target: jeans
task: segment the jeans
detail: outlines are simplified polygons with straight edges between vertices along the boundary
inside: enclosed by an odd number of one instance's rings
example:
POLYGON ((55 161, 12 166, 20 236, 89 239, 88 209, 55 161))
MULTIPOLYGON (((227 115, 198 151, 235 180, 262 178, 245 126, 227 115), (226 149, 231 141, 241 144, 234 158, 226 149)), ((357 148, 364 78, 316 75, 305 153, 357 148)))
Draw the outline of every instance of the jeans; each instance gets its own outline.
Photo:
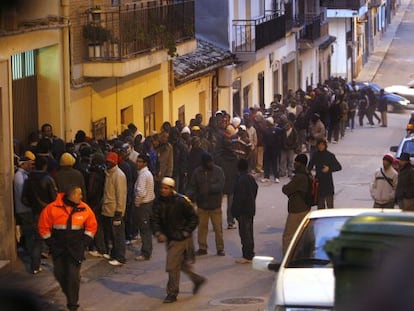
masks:
POLYGON ((103 216, 104 230, 105 243, 107 248, 110 249, 110 243, 112 243, 112 248, 110 252, 111 259, 115 259, 122 263, 126 263, 125 252, 126 254, 125 239, 125 223, 123 218, 120 225, 113 225, 113 218, 111 217, 103 216))
POLYGON ((138 206, 139 207, 134 206, 134 217, 135 221, 138 225, 141 237, 142 246, 141 247, 141 255, 147 258, 151 258, 153 248, 152 241, 152 233, 150 225, 150 219, 152 212, 152 208, 153 202, 143 203, 138 206))
POLYGON ((235 222, 234 218, 231 212, 231 207, 233 203, 233 197, 234 197, 233 193, 225 195, 227 196, 227 206, 226 210, 227 222, 228 226, 230 224, 234 224, 235 222))
POLYGON ((238 228, 242 246, 242 254, 243 258, 250 260, 254 257, 255 254, 254 249, 254 245, 253 224, 253 220, 254 216, 245 215, 241 215, 237 217, 238 225, 239 223, 239 228, 238 228))

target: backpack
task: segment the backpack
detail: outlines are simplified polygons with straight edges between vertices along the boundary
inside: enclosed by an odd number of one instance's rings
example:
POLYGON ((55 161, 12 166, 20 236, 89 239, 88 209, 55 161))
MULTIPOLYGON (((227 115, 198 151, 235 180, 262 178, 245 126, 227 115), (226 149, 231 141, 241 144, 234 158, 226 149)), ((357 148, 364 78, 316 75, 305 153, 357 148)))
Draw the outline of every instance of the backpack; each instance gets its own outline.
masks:
POLYGON ((309 174, 311 173, 307 174, 308 180, 308 186, 304 199, 305 204, 310 207, 315 206, 317 205, 318 199, 319 183, 318 179, 311 174, 309 174))

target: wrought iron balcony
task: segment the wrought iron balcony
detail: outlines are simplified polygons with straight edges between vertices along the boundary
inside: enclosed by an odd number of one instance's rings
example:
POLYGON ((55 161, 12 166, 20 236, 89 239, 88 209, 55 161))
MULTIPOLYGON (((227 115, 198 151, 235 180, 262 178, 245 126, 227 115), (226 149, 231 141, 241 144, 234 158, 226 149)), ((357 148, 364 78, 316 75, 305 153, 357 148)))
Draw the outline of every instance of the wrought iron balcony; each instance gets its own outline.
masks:
POLYGON ((285 15, 278 12, 272 12, 271 14, 252 20, 233 20, 233 53, 243 53, 245 52, 250 53, 255 52, 281 39, 285 38, 286 34, 286 20, 285 15))
POLYGON ((80 16, 81 20, 80 24, 82 28, 78 33, 83 35, 84 41, 84 45, 83 54, 87 60, 116 61, 133 58, 142 53, 163 49, 167 49, 170 55, 174 55, 176 50, 176 43, 194 39, 195 35, 194 10, 194 0, 175 3, 158 6, 148 6, 144 7, 140 4, 135 2, 117 7, 106 8, 102 9, 98 8, 92 9, 80 16))
POLYGON ((345 9, 358 10, 362 7, 366 5, 367 1, 368 0, 322 0, 320 5, 329 9, 345 9))
POLYGON ((302 40, 315 41, 320 38, 324 36, 328 35, 328 22, 326 13, 328 12, 324 8, 320 14, 307 14, 301 18, 305 21, 305 25, 299 32, 300 36, 299 39, 302 40))
POLYGON ((382 5, 384 1, 385 0, 370 0, 368 4, 370 8, 371 7, 378 7, 382 5))

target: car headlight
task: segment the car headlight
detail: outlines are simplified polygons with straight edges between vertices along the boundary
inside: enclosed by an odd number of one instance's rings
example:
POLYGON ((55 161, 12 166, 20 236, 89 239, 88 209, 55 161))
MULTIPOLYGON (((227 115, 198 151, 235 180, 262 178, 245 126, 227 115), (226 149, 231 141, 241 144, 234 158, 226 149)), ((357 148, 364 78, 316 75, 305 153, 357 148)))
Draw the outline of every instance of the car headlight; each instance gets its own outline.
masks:
POLYGON ((280 306, 276 306, 275 309, 275 311, 331 311, 334 309, 332 308, 324 307, 318 308, 320 307, 296 307, 280 306))
POLYGON ((399 103, 401 105, 406 106, 410 103, 406 100, 400 100, 399 103))

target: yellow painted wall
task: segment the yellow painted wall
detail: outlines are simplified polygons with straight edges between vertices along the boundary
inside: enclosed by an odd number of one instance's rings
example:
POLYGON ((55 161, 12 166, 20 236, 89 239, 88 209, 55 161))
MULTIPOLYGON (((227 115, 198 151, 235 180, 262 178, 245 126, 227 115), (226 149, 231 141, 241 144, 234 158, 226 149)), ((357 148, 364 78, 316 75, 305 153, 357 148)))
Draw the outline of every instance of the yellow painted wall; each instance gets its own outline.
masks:
POLYGON ((160 128, 162 122, 169 120, 168 97, 168 92, 162 92, 162 90, 168 90, 168 64, 165 63, 146 72, 129 76, 124 78, 107 78, 95 82, 90 86, 71 90, 71 131, 74 137, 77 130, 81 129, 85 131, 88 135, 92 135, 91 130, 91 123, 104 117, 107 117, 107 134, 108 138, 114 135, 119 135, 127 124, 121 125, 121 110, 130 106, 133 110, 132 115, 133 121, 140 131, 144 127, 143 108, 143 102, 145 98, 159 93, 157 100, 163 108, 156 111, 156 129, 160 128))
POLYGON ((7 260, 11 262, 13 267, 16 261, 16 251, 14 235, 15 231, 12 195, 13 191, 13 157, 11 129, 12 127, 12 116, 10 104, 9 84, 10 78, 8 74, 9 68, 9 64, 6 60, 0 63, 0 146, 0 206, 2 207, 0 210, 0 261, 7 260))
POLYGON ((185 120, 187 126, 191 118, 194 118, 197 113, 201 113, 203 116, 203 121, 206 125, 211 114, 211 92, 210 90, 211 78, 209 75, 198 80, 187 83, 176 88, 172 93, 173 102, 172 109, 172 120, 169 121, 173 124, 178 118, 178 108, 184 105, 185 107, 185 120), (201 92, 205 92, 205 96, 200 96, 201 92), (204 100, 204 103, 200 103, 200 100, 204 100))
POLYGON ((50 123, 53 128, 54 134, 61 137, 64 137, 64 128, 63 113, 64 109, 63 104, 63 86, 62 75, 63 73, 61 55, 59 45, 55 45, 43 48, 38 50, 37 63, 37 72, 38 76, 37 80, 38 88, 38 103, 39 125, 40 126, 45 123, 50 123))

